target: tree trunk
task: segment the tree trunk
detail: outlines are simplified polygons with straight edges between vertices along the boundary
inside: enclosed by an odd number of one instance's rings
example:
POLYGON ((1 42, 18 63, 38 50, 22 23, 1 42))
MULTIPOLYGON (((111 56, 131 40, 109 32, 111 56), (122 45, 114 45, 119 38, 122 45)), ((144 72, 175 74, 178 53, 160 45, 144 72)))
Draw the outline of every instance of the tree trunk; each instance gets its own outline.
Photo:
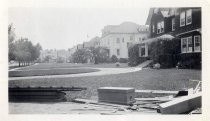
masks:
POLYGON ((19 63, 19 68, 20 66, 20 61, 18 61, 19 63))

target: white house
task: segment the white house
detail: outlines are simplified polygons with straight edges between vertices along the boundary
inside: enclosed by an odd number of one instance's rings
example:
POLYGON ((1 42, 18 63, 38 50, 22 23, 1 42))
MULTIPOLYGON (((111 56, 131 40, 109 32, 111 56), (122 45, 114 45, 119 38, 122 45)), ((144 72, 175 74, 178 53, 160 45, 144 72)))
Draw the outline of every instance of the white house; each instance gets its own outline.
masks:
POLYGON ((149 35, 149 27, 145 25, 139 25, 135 23, 131 22, 123 22, 122 24, 118 25, 111 25, 105 26, 103 30, 102 31, 102 36, 100 40, 100 45, 109 49, 109 56, 115 55, 119 58, 128 58, 128 48, 133 45, 136 44, 140 43, 147 39, 149 35))

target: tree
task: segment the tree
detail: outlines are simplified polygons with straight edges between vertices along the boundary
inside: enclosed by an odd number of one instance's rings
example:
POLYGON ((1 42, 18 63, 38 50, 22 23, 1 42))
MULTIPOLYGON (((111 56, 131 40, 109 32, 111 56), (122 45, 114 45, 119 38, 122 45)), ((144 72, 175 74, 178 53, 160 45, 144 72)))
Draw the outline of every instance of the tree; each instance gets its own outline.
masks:
POLYGON ((12 60, 16 59, 15 58, 14 52, 15 48, 14 42, 15 40, 15 34, 13 24, 10 24, 8 27, 8 43, 9 47, 8 54, 8 58, 9 62, 12 60))
POLYGON ((108 52, 109 51, 105 48, 101 47, 92 47, 88 48, 78 49, 72 56, 73 62, 76 63, 81 63, 94 62, 96 64, 101 63, 108 62, 109 57, 108 52))
POLYGON ((72 56, 74 64, 75 63, 85 63, 85 59, 87 58, 85 58, 86 54, 85 56, 86 51, 85 53, 86 50, 84 49, 80 49, 76 50, 76 51, 72 56))
POLYGON ((90 48, 92 55, 93 53, 94 62, 95 64, 108 62, 109 56, 108 49, 107 49, 104 47, 93 47, 91 48, 90 48))
POLYGON ((24 65, 28 64, 29 66, 29 62, 36 60, 39 56, 40 54, 41 46, 38 44, 34 46, 31 41, 30 41, 26 38, 21 38, 14 43, 15 47, 14 56, 15 54, 15 60, 19 62, 19 67, 21 63, 21 61, 24 65))

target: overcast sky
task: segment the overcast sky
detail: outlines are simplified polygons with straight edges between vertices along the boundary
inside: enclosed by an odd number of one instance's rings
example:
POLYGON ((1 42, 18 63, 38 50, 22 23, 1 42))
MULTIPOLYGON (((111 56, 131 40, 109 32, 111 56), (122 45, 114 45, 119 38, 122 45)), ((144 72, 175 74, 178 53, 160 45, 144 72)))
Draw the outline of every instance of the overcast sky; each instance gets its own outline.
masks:
POLYGON ((113 9, 111 8, 107 9, 103 8, 104 9, 82 8, 9 8, 9 23, 13 23, 14 27, 15 27, 15 31, 17 38, 22 37, 26 37, 34 43, 40 43, 43 49, 67 49, 72 47, 77 44, 87 41, 96 36, 101 36, 101 31, 105 25, 118 25, 125 21, 129 21, 134 22, 140 25, 145 25, 149 10, 149 8, 137 8, 133 9, 133 8, 128 9, 128 8, 113 9))

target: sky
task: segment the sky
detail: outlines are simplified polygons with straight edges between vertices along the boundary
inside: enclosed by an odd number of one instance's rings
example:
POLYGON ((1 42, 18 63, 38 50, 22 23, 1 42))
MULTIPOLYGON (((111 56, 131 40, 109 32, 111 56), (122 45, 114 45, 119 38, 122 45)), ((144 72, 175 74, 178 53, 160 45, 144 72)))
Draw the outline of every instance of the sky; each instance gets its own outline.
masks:
POLYGON ((13 7, 9 9, 8 16, 9 14, 8 23, 12 23, 15 29, 16 39, 22 37, 26 37, 30 40, 35 44, 39 42, 44 49, 67 49, 72 47, 78 44, 88 41, 92 38, 96 36, 101 36, 101 31, 105 25, 118 25, 123 22, 128 21, 136 23, 140 25, 145 25, 149 10, 149 8, 90 8, 52 8, 54 7, 48 8, 39 8, 13 7))

